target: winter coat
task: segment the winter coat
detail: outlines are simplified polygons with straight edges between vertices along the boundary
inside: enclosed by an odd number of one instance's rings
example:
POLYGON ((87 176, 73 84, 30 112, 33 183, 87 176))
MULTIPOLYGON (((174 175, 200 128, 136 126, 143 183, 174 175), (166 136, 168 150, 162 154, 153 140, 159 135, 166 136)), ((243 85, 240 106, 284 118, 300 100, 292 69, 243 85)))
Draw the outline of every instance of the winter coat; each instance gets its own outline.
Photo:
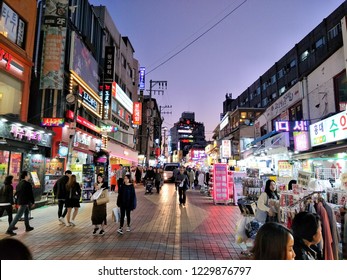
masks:
POLYGON ((136 196, 135 189, 133 185, 134 184, 128 184, 130 185, 123 184, 119 191, 117 199, 117 206, 121 208, 124 208, 128 210, 134 210, 136 207, 136 196))

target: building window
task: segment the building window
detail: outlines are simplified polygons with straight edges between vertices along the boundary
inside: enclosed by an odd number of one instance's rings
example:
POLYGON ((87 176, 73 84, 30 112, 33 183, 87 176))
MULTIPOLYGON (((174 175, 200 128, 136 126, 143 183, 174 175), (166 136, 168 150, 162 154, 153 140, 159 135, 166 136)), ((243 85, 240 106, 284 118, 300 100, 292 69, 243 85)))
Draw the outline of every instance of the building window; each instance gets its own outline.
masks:
POLYGON ((275 100, 277 96, 277 94, 275 91, 273 94, 272 92, 271 99, 274 100, 275 100))
POLYGON ((13 77, 2 71, 0 71, 0 115, 10 114, 19 115, 21 109, 22 89, 22 83, 18 80, 13 78, 13 77))
POLYGON ((126 65, 127 65, 125 58, 122 54, 121 56, 121 62, 122 66, 126 69, 126 65))
POLYGON ((300 56, 301 61, 305 61, 307 58, 309 54, 309 51, 307 50, 303 52, 300 56))
POLYGON ((336 37, 341 31, 341 24, 339 23, 336 25, 328 31, 328 40, 330 40, 336 37))
POLYGON ((259 86, 256 90, 256 95, 260 95, 261 93, 261 89, 259 86))
POLYGON ((279 91, 279 96, 280 96, 286 91, 286 87, 284 86, 280 88, 279 91))
POLYGON ((275 83, 276 83, 276 75, 273 75, 271 78, 271 85, 275 83))
POLYGON ((266 107, 268 103, 268 99, 266 96, 262 101, 262 106, 265 107, 266 107))
POLYGON ((277 74, 278 75, 278 79, 282 78, 283 77, 285 73, 284 68, 283 68, 279 70, 277 74))
POLYGON ((325 46, 325 37, 321 37, 320 39, 316 41, 315 46, 316 50, 317 49, 323 46, 324 44, 325 46))
POLYGON ((292 68, 296 67, 296 59, 293 59, 289 64, 290 68, 292 68))
POLYGON ((335 77, 334 78, 334 86, 337 97, 338 110, 341 111, 342 111, 346 110, 347 106, 347 82, 346 73, 344 70, 342 73, 335 77))
POLYGON ((289 117, 291 121, 302 120, 303 118, 303 113, 302 106, 301 102, 300 102, 289 109, 289 117))

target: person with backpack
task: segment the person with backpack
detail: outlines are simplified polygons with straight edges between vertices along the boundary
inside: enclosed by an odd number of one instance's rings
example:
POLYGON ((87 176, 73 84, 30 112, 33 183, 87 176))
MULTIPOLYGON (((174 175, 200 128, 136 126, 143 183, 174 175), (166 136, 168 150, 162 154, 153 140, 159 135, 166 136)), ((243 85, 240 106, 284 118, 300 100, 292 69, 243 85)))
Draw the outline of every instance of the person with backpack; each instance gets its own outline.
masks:
MULTIPOLYGON (((4 181, 4 185, 1 187, 0 192, 0 218, 6 210, 6 212, 8 216, 8 221, 9 225, 10 225, 13 219, 13 204, 14 206, 13 191, 14 189, 12 185, 13 176, 11 175, 7 175, 4 181)), ((14 227, 15 230, 18 227, 14 227)))

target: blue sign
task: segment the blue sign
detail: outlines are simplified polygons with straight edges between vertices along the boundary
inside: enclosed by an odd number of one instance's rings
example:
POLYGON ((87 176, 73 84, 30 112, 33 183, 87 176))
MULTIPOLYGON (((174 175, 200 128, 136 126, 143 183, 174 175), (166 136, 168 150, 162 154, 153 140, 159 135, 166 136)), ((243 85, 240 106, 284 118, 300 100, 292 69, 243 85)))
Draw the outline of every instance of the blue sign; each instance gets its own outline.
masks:
POLYGON ((144 90, 145 88, 145 67, 140 67, 139 76, 139 88, 140 90, 144 90))

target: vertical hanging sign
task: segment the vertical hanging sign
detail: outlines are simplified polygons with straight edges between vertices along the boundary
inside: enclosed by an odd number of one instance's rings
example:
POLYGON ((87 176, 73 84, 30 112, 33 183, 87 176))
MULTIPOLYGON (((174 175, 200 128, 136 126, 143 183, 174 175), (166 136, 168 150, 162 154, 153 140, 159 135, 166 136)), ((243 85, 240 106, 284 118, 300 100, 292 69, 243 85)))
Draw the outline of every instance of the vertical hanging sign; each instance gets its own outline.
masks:
POLYGON ((107 81, 113 81, 114 79, 114 57, 115 47, 111 46, 106 46, 105 49, 105 54, 104 73, 104 80, 107 81))
POLYGON ((102 119, 105 120, 110 120, 112 117, 111 111, 112 107, 112 84, 110 83, 106 83, 103 87, 103 97, 102 95, 103 104, 102 119))
POLYGON ((140 67, 139 76, 139 88, 140 90, 144 90, 145 88, 145 67, 140 67))
POLYGON ((133 111, 132 120, 134 125, 142 125, 142 103, 140 102, 134 102, 133 105, 133 111))

